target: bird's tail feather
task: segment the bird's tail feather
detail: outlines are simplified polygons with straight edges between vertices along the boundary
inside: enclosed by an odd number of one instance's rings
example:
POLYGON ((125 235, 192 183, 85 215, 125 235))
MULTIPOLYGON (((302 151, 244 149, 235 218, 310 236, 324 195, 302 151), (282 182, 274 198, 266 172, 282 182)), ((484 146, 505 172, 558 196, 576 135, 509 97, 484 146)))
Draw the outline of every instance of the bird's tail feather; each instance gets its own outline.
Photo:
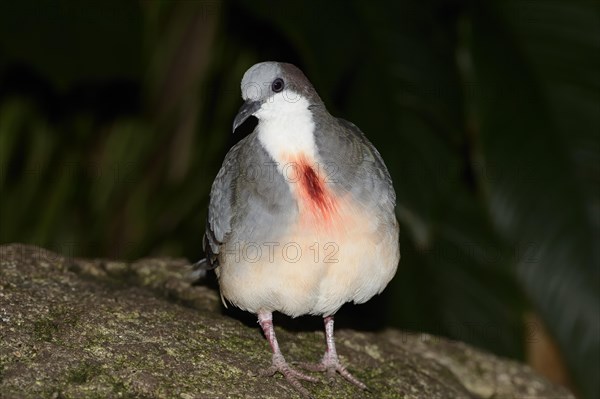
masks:
POLYGON ((208 262, 207 258, 203 258, 190 266, 190 271, 188 274, 187 279, 193 282, 203 279, 206 275, 208 270, 214 269, 208 262))

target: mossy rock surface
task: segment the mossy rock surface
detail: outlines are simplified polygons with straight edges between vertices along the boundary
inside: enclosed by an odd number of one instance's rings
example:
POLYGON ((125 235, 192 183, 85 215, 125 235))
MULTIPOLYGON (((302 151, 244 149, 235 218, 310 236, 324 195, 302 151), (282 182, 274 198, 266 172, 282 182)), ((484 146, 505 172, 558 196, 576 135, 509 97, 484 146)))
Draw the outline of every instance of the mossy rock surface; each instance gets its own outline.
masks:
MULTIPOLYGON (((216 289, 204 286, 192 286, 183 279, 188 261, 175 259, 143 259, 133 263, 66 258, 40 248, 16 244, 0 246, 0 398, 183 398, 300 398, 283 378, 257 376, 257 372, 271 363, 269 349, 255 322, 225 314, 216 289)), ((566 389, 551 384, 524 365, 488 354, 465 344, 423 334, 412 334, 390 329, 378 332, 362 332, 341 328, 335 332, 341 359, 355 375, 370 387, 371 392, 362 392, 340 378, 329 384, 323 375, 320 383, 303 383, 315 398, 552 398, 574 398, 566 389)), ((276 331, 284 354, 289 361, 316 361, 322 354, 324 345, 321 331, 286 329, 277 326, 276 331)))

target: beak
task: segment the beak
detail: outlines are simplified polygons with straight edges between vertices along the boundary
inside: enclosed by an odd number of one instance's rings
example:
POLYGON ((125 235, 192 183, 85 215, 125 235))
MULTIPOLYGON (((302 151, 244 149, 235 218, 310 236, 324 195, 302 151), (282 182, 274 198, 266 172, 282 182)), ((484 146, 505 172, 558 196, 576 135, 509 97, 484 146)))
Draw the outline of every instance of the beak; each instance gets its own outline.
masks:
POLYGON ((250 116, 254 114, 260 108, 261 104, 259 101, 246 101, 241 107, 236 116, 233 123, 233 132, 250 116))

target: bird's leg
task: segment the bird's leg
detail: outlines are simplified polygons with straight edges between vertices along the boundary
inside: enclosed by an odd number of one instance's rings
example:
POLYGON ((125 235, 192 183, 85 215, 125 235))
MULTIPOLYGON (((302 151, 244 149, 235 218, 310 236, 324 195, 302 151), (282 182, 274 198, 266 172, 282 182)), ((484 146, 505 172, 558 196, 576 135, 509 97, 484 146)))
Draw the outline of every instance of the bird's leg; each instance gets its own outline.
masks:
POLYGON ((262 371, 261 374, 271 376, 278 372, 281 373, 292 386, 306 397, 311 397, 308 391, 300 384, 299 380, 305 380, 313 382, 319 381, 314 377, 306 375, 294 369, 289 366, 281 352, 276 338, 272 320, 272 312, 259 312, 258 317, 259 323, 265 335, 271 346, 273 352, 272 361, 272 365, 267 369, 262 371))
POLYGON ((340 362, 337 353, 334 338, 334 316, 328 316, 324 318, 327 349, 320 363, 314 364, 301 364, 301 367, 313 371, 327 372, 329 378, 334 379, 336 372, 342 376, 348 381, 362 389, 367 390, 367 386, 351 374, 340 362))

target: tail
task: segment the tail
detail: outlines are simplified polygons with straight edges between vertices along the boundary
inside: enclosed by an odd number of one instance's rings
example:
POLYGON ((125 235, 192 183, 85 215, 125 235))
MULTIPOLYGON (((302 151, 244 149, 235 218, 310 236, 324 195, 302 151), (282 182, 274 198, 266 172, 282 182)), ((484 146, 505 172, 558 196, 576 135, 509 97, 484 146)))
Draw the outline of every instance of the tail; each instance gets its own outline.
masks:
POLYGON ((192 282, 195 282, 202 279, 206 276, 208 270, 215 269, 216 265, 210 263, 206 257, 189 266, 191 270, 188 274, 186 279, 192 282))

